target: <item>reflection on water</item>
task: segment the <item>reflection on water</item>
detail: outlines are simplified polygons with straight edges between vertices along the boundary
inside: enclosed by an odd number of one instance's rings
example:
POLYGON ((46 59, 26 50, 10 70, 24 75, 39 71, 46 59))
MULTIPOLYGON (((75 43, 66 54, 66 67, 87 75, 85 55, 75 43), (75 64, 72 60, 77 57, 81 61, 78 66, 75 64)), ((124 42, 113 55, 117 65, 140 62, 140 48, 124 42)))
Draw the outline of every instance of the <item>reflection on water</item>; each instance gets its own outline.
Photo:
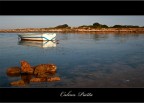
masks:
POLYGON ((29 46, 39 47, 42 48, 55 47, 57 47, 55 46, 59 43, 56 41, 30 41, 24 40, 20 40, 19 42, 18 40, 18 45, 29 46))

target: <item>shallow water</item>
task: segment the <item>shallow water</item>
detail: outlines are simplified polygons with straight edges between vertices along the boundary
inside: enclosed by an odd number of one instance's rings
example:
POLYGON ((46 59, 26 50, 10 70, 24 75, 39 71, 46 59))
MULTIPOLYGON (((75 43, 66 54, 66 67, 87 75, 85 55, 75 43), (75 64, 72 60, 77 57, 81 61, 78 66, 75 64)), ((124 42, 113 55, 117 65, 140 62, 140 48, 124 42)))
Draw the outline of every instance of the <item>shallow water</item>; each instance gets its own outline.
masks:
POLYGON ((33 66, 40 64, 52 63, 57 65, 57 71, 56 76, 58 76, 62 79, 60 81, 50 82, 30 83, 23 87, 31 88, 35 87, 46 88, 81 88, 114 87, 144 87, 144 34, 112 34, 108 33, 98 34, 82 33, 84 34, 72 33, 57 33, 57 38, 58 42, 34 42, 20 41, 16 33, 0 33, 0 87, 15 87, 10 85, 11 82, 16 81, 21 79, 21 77, 9 77, 6 73, 7 68, 15 66, 20 66, 20 61, 25 60, 29 62, 33 66))

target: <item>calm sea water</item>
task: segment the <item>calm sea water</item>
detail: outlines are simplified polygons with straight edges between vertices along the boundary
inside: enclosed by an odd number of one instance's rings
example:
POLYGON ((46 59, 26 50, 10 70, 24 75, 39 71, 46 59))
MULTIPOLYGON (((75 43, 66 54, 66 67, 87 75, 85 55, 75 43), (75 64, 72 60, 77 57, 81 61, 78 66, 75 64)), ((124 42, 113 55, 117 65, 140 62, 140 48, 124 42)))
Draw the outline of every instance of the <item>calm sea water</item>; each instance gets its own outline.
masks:
POLYGON ((21 79, 21 77, 11 77, 6 74, 7 68, 15 66, 20 66, 20 61, 25 60, 29 62, 33 66, 40 64, 48 64, 52 63, 57 65, 57 71, 56 76, 58 76, 62 79, 59 81, 52 82, 30 83, 25 86, 26 87, 55 88, 83 88, 112 87, 144 87, 144 34, 116 34, 106 33, 100 34, 85 33, 81 34, 75 33, 57 33, 57 37, 58 43, 52 42, 34 42, 22 41, 18 40, 18 37, 16 33, 0 33, 0 87, 15 87, 10 85, 11 82, 16 81, 21 79))

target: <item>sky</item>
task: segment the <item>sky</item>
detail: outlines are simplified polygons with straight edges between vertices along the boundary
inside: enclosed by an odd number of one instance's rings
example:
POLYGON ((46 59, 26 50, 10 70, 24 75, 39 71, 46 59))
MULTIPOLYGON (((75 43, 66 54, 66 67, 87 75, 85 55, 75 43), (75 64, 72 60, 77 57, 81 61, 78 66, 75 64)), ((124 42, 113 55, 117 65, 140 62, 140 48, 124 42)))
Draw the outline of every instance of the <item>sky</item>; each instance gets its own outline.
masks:
POLYGON ((109 26, 120 25, 133 25, 144 26, 144 16, 123 16, 119 15, 109 16, 83 16, 70 16, 66 15, 60 16, 29 16, 31 15, 26 16, 22 16, 18 15, 19 16, 0 16, 0 29, 8 29, 25 28, 41 28, 54 27, 60 25, 67 24, 72 27, 75 27, 83 25, 92 25, 92 24, 97 22, 101 24, 104 24, 109 26))

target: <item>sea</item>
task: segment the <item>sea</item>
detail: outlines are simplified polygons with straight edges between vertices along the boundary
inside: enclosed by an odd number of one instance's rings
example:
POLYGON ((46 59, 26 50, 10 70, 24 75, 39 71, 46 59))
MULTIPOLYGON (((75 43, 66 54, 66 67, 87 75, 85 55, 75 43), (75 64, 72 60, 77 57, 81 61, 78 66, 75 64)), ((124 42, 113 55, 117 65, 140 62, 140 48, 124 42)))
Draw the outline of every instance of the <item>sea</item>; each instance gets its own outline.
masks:
POLYGON ((82 33, 57 33, 56 40, 54 41, 42 41, 44 42, 36 41, 23 41, 18 37, 17 33, 0 33, 0 87, 3 88, 108 88, 136 88, 134 87, 143 88, 144 86, 144 33, 107 33, 109 32, 101 33, 99 32, 95 33, 89 32, 91 33, 80 32, 82 33), (23 60, 27 61, 31 66, 36 66, 40 64, 55 64, 57 67, 57 72, 53 75, 56 77, 60 77, 60 81, 44 82, 29 82, 24 86, 14 86, 10 84, 13 82, 18 81, 22 79, 21 75, 11 76, 7 74, 8 68, 13 67, 21 67, 20 62, 23 60))

